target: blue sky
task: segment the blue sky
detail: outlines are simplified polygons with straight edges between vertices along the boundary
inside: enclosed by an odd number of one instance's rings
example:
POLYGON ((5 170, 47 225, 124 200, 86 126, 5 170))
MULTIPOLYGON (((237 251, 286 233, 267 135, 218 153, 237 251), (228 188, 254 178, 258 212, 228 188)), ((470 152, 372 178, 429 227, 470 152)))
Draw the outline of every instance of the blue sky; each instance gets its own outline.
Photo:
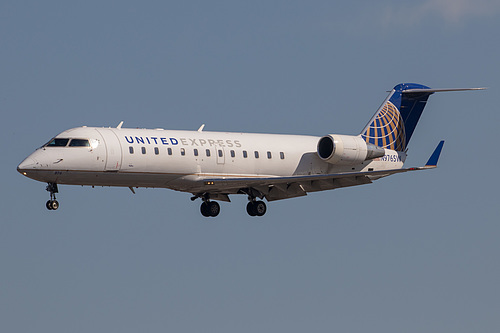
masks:
POLYGON ((500 5, 498 1, 432 0, 415 1, 244 1, 170 1, 2 2, 0 6, 0 102, 2 118, 0 136, 4 147, 0 166, 3 188, 0 200, 0 323, 4 332, 29 332, 149 331, 268 332, 340 331, 347 332, 497 332, 500 328, 499 207, 498 180, 495 169, 500 162, 495 136, 500 119, 498 111, 500 5), (21 160, 57 133, 75 126, 115 126, 123 119, 125 127, 196 129, 204 122, 208 130, 324 135, 328 133, 358 134, 394 85, 411 81, 437 88, 489 86, 488 91, 434 94, 431 98, 409 145, 408 166, 423 165, 440 139, 446 140, 438 170, 393 176, 370 185, 312 194, 306 197, 270 203, 265 218, 255 220, 245 214, 245 197, 233 197, 232 204, 222 203, 218 219, 204 219, 199 213, 199 202, 190 202, 188 194, 159 189, 138 189, 135 196, 128 189, 61 186, 57 213, 45 210, 45 185, 23 177, 14 170, 21 160))

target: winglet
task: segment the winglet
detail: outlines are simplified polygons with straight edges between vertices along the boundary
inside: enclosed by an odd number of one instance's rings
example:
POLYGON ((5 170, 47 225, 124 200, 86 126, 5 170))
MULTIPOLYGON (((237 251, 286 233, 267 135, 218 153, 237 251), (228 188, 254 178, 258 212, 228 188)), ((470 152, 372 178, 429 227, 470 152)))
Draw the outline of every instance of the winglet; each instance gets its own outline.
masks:
POLYGON ((444 144, 444 140, 442 141, 440 141, 440 142, 425 165, 425 168, 432 168, 437 167, 438 160, 440 156, 444 144))
POLYGON ((202 132, 205 126, 205 124, 202 124, 197 131, 200 132, 202 132))
POLYGON ((124 122, 122 120, 116 128, 118 129, 121 129, 124 122))

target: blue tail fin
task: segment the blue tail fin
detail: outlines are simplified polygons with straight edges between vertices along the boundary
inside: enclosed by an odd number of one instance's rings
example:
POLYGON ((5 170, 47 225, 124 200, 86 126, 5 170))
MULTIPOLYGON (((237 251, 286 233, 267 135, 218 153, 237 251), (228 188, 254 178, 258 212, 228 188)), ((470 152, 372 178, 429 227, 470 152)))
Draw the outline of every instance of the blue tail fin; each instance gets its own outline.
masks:
POLYGON ((361 133, 362 138, 367 142, 383 148, 391 149, 397 151, 406 151, 408 144, 425 106, 428 98, 434 91, 428 87, 419 84, 405 83, 394 87, 387 98, 361 133))

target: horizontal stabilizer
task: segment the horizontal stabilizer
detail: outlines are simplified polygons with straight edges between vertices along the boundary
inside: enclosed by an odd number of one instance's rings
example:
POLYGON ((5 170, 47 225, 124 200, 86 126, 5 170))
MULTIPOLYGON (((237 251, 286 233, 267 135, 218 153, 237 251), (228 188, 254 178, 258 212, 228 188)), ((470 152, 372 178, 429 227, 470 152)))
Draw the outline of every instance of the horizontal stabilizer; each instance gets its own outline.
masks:
POLYGON ((402 92, 403 94, 412 93, 426 93, 445 92, 465 91, 476 90, 484 90, 488 88, 482 87, 480 88, 450 88, 434 89, 428 88, 430 89, 411 89, 403 90, 402 92))
POLYGON ((442 141, 440 141, 440 142, 425 165, 426 168, 431 168, 436 167, 444 144, 444 140, 442 141))

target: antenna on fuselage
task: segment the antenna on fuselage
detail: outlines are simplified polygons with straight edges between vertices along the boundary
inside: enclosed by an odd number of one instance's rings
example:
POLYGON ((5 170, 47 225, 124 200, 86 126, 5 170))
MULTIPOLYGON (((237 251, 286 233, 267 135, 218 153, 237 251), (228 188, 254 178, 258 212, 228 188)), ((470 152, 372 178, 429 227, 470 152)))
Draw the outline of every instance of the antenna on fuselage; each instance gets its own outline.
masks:
POLYGON ((125 121, 121 121, 116 128, 119 129, 121 129, 124 122, 125 121))
POLYGON ((202 132, 205 126, 205 124, 202 124, 197 131, 200 132, 202 132))

